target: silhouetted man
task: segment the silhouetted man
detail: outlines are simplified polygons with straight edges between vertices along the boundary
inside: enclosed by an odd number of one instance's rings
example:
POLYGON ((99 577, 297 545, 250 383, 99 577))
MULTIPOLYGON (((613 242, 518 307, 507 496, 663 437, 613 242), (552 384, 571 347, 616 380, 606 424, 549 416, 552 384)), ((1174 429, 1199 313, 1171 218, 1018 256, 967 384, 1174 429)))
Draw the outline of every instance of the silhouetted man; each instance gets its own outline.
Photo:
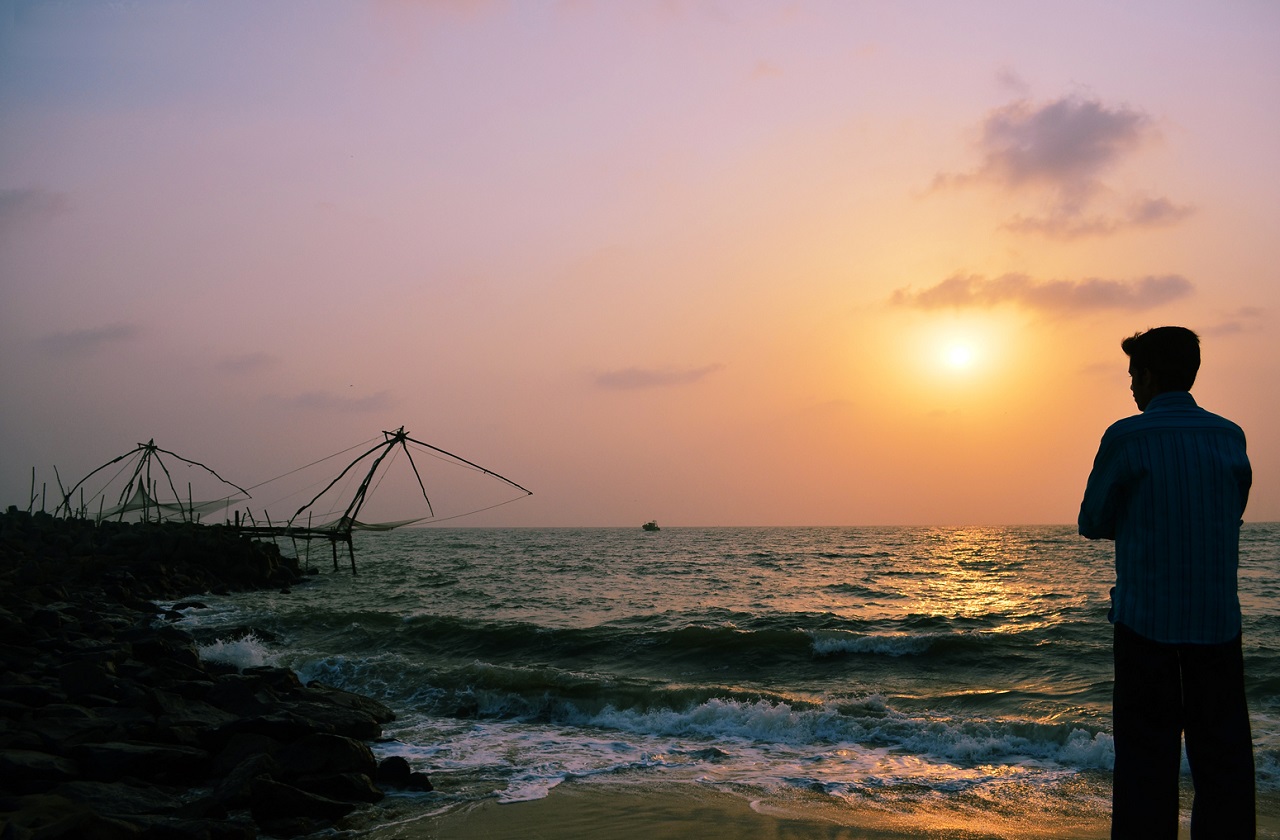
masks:
POLYGON ((1252 479, 1244 435, 1237 425, 1199 407, 1189 392, 1200 365, 1199 336, 1184 327, 1159 327, 1123 340, 1121 347, 1130 360, 1131 389, 1140 414, 1117 421, 1104 434, 1089 477, 1078 520, 1080 534, 1091 539, 1116 540, 1116 579, 1109 618, 1114 624, 1113 726, 1115 755, 1112 838, 1176 838, 1178 826, 1178 782, 1183 732, 1195 791, 1191 823, 1192 838, 1253 838, 1255 830, 1253 752, 1244 690, 1237 574, 1239 531, 1252 479))

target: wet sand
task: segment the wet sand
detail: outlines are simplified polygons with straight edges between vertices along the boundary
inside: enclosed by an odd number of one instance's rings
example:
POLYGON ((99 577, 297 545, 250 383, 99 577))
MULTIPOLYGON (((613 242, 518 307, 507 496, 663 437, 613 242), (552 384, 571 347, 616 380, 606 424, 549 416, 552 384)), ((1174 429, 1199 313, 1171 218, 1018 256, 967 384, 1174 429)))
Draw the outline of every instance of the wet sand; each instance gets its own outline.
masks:
POLYGON ((787 799, 754 800, 692 784, 660 784, 601 782, 568 782, 557 787, 543 800, 503 804, 491 799, 441 815, 409 817, 365 835, 378 840, 582 840, 605 837, 611 840, 817 840, 903 840, 923 838, 955 838, 959 840, 1012 840, 1016 838, 1104 838, 1110 835, 1106 815, 1057 816, 1047 820, 1030 815, 1006 817, 952 807, 933 813, 918 811, 908 816, 844 804, 818 794, 787 799))

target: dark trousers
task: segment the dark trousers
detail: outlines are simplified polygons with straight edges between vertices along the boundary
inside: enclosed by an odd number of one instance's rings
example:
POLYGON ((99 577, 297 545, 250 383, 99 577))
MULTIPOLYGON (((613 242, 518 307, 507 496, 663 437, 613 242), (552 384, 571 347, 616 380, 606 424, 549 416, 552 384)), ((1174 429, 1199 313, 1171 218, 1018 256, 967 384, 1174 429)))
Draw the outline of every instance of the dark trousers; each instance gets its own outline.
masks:
POLYGON ((1178 827, 1178 783, 1183 732, 1195 792, 1191 820, 1191 838, 1254 838, 1255 832, 1254 771, 1251 736, 1245 697, 1241 638, 1215 645, 1177 645, 1152 642, 1119 623, 1115 625, 1113 719, 1115 758, 1112 825, 1112 840, 1176 838, 1178 827))

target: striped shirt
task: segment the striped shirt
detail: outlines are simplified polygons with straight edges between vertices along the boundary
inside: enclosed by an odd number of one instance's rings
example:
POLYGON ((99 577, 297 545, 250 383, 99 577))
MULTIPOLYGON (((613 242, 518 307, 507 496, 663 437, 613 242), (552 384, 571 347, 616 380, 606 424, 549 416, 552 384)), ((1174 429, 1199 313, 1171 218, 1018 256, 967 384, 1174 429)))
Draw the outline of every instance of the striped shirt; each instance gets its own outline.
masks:
POLYGON ((1155 394, 1143 413, 1115 422, 1104 434, 1088 481, 1078 520, 1079 534, 1091 539, 1116 540, 1116 579, 1109 618, 1156 642, 1218 644, 1233 638, 1242 630, 1237 585, 1239 531, 1252 479, 1244 433, 1236 424, 1200 408, 1186 390, 1155 394))

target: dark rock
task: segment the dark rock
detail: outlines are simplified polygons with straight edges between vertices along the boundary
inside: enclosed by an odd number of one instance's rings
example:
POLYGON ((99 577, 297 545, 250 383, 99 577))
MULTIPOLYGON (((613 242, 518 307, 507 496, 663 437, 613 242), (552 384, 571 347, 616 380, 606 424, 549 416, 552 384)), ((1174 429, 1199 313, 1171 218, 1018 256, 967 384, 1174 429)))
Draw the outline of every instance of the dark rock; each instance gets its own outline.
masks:
POLYGON ((285 743, 292 742, 307 735, 326 730, 317 727, 316 722, 293 714, 285 709, 276 713, 249 717, 240 717, 213 733, 212 737, 216 743, 224 743, 234 736, 245 734, 263 736, 285 743))
POLYGON ((250 807, 253 800, 253 783, 260 779, 270 779, 279 773, 279 767, 269 754, 264 753, 248 757, 224 776, 212 793, 212 799, 228 809, 241 809, 250 807))
POLYGON ((0 667, 23 671, 27 670, 38 654, 35 648, 25 644, 14 644, 15 640, 19 640, 23 637, 16 632, 5 630, 0 636, 6 639, 5 643, 0 644, 0 667))
POLYGON ((79 775, 79 767, 75 762, 46 752, 18 749, 0 749, 0 778, 10 779, 29 792, 37 792, 51 788, 57 783, 74 779, 79 775))
POLYGON ((94 821, 94 814, 90 808, 58 795, 28 795, 6 798, 0 802, 0 811, 4 812, 2 817, 4 838, 72 838, 84 837, 87 829, 94 821))
POLYGON ((205 730, 212 730, 224 726, 235 719, 234 715, 204 701, 157 689, 151 693, 150 710, 157 716, 157 725, 161 727, 193 727, 205 730))
POLYGON ((53 790, 54 794, 85 806, 98 813, 114 816, 127 815, 172 813, 180 808, 183 803, 178 798, 154 786, 144 786, 120 782, 73 781, 60 785, 53 790))
POLYGON ((196 670, 200 664, 198 652, 192 639, 184 634, 179 637, 158 635, 148 638, 139 638, 131 644, 134 657, 143 662, 150 663, 163 662, 180 664, 196 670))
POLYGON ((433 791, 434 787, 426 773, 413 771, 407 759, 400 756, 389 756, 379 763, 375 779, 378 783, 385 786, 408 790, 427 792, 433 791))
POLYGON ((35 708, 55 703, 64 703, 68 699, 65 693, 48 685, 40 684, 18 685, 0 686, 0 699, 28 707, 35 708))
POLYGON ((264 778, 257 778, 252 785, 251 814, 256 822, 265 823, 301 817, 331 821, 344 817, 357 807, 352 803, 342 802, 309 793, 291 785, 264 778))
POLYGON ((101 716, 85 717, 61 717, 32 715, 25 723, 26 730, 34 739, 41 749, 61 755, 67 755, 74 746, 83 743, 127 739, 128 733, 115 720, 101 716))
POLYGON ((383 704, 371 698, 345 691, 317 681, 313 681, 307 684, 307 688, 310 692, 323 695, 327 701, 339 706, 364 713, 380 724, 396 720, 396 715, 392 710, 383 704))
POLYGON ((258 821, 259 825, 267 836, 279 838, 290 838, 316 834, 327 826, 330 821, 316 818, 300 817, 272 819, 263 819, 258 821))
POLYGON ((288 706, 293 715, 307 722, 313 732, 332 733, 362 740, 372 740, 378 738, 383 730, 378 720, 359 710, 348 709, 325 702, 295 701, 288 706))
POLYGON ((262 714, 271 708, 273 695, 266 693, 260 693, 263 687, 258 680, 240 674, 230 674, 219 677, 204 699, 216 707, 238 716, 262 714))
POLYGON ((52 607, 44 607, 34 611, 30 619, 31 626, 44 630, 57 630, 62 628, 65 622, 65 618, 60 611, 52 607))
POLYGON ((239 668, 235 665, 230 663, 213 660, 208 660, 203 662, 205 673, 215 678, 221 676, 239 673, 239 668))
POLYGON ((139 829, 141 837, 147 840, 154 838, 173 838, 173 840, 255 840, 259 835, 257 828, 251 823, 243 821, 231 821, 224 819, 195 819, 177 816, 151 815, 141 815, 134 817, 125 818, 139 829))
POLYGON ((271 755, 281 747, 281 742, 269 737, 250 733, 242 733, 230 737, 220 751, 215 755, 210 768, 210 774, 215 777, 224 777, 247 759, 261 755, 271 755))
POLYGON ((291 670, 272 666, 257 666, 243 669, 242 674, 247 678, 254 680, 258 685, 266 687, 278 692, 292 693, 303 688, 300 678, 291 670))
POLYGON ((87 695, 100 695, 109 697, 113 695, 117 682, 114 676, 115 664, 108 662, 102 663, 85 660, 76 660, 58 668, 58 678, 63 691, 71 698, 78 698, 87 695))
MULTIPOLYGON (((225 593, 254 588, 287 588, 299 580, 297 565, 271 546, 243 540, 231 529, 211 526, 99 523, 12 510, 0 515, 0 718, 0 840, 35 838, 91 838, 95 840, 243 840, 261 835, 288 836, 332 830, 334 821, 383 795, 371 779, 377 768, 365 740, 381 737, 381 725, 395 716, 381 703, 320 684, 304 687, 294 672, 281 668, 250 668, 239 674, 233 666, 201 662, 193 634, 161 620, 157 602, 174 604, 169 619, 206 605, 188 597, 206 591, 225 593)), ((267 641, 275 637, 259 628, 244 631, 267 641)))
POLYGON ((347 737, 325 734, 312 734, 300 739, 277 752, 275 756, 287 778, 294 778, 341 773, 359 773, 371 776, 376 775, 377 763, 369 747, 360 741, 347 737))
POLYGON ((204 775, 210 761, 209 753, 204 750, 183 746, 133 742, 82 743, 71 750, 71 755, 77 762, 86 778, 97 781, 117 781, 127 776, 152 781, 168 783, 198 780, 204 775))
POLYGON ((381 761, 378 765, 375 778, 378 782, 397 787, 403 787, 412 772, 411 766, 406 758, 400 756, 389 756, 381 761))
POLYGON ((294 780, 294 785, 305 791, 339 801, 357 803, 373 803, 381 800, 385 795, 373 782, 369 776, 363 773, 337 773, 328 775, 306 776, 294 780))
POLYGON ((95 720, 99 717, 96 712, 82 705, 70 703, 57 703, 44 706, 32 712, 32 718, 38 720, 91 721, 95 720))

